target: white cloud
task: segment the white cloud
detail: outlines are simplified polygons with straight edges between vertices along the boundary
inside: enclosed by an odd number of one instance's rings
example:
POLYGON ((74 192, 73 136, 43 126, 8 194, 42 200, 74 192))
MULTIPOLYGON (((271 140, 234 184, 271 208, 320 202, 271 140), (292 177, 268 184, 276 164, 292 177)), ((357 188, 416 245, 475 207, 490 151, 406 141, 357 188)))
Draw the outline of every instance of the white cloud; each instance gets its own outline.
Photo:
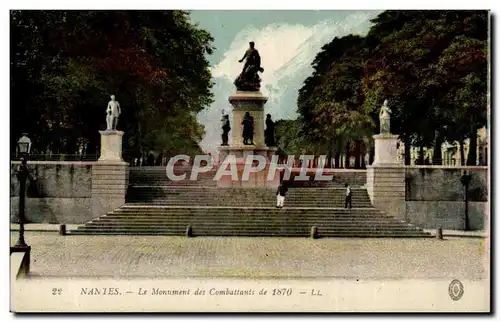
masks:
POLYGON ((252 26, 247 27, 239 32, 219 63, 212 68, 212 74, 216 84, 213 90, 215 95, 215 102, 207 109, 198 115, 200 122, 205 125, 206 134, 201 144, 205 151, 214 154, 220 142, 220 119, 222 109, 229 113, 231 109, 227 99, 235 90, 233 81, 241 71, 243 64, 238 63, 248 46, 248 41, 254 41, 261 56, 264 73, 260 74, 262 79, 261 92, 269 98, 265 107, 267 113, 271 113, 274 120, 285 118, 292 118, 296 116, 296 102, 298 91, 306 77, 312 73, 311 63, 323 45, 329 42, 336 36, 340 37, 350 34, 366 34, 370 25, 369 20, 379 12, 365 12, 353 13, 341 21, 331 21, 327 20, 311 26, 284 24, 272 24, 260 29, 252 26))

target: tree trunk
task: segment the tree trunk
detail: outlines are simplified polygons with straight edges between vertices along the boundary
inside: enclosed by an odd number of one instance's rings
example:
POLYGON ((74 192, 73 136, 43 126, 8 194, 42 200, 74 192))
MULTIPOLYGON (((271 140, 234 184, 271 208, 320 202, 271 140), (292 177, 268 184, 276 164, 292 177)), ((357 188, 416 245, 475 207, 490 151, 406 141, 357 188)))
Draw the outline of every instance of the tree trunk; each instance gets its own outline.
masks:
POLYGON ((345 168, 350 168, 350 149, 349 142, 347 142, 345 148, 345 152, 346 156, 345 161, 345 168))
POLYGON ((337 151, 335 154, 334 160, 335 162, 335 168, 340 168, 340 161, 341 157, 340 152, 337 151))
POLYGON ((329 152, 327 153, 324 167, 327 168, 331 168, 331 163, 332 155, 331 151, 327 151, 329 152))
POLYGON ((465 164, 475 166, 477 161, 477 132, 473 126, 473 128, 469 136, 469 150, 468 152, 467 163, 465 164))
POLYGON ((361 169, 366 169, 366 164, 365 160, 366 156, 366 147, 364 143, 361 146, 360 160, 361 164, 361 169))
POLYGON ((419 165, 424 165, 424 148, 422 142, 419 148, 419 156, 418 154, 419 165))
POLYGON ((433 165, 442 165, 442 152, 443 136, 439 134, 438 134, 436 138, 436 140, 433 153, 433 157, 432 161, 433 165))
POLYGON ((360 169, 361 167, 361 142, 358 140, 356 140, 355 143, 355 151, 354 153, 355 157, 355 161, 354 168, 356 169, 360 169))
POLYGON ((460 143, 460 163, 463 167, 465 164, 465 159, 464 144, 463 140, 460 140, 459 145, 460 143))
POLYGON ((404 138, 404 157, 405 165, 411 165, 411 147, 409 138, 404 138))

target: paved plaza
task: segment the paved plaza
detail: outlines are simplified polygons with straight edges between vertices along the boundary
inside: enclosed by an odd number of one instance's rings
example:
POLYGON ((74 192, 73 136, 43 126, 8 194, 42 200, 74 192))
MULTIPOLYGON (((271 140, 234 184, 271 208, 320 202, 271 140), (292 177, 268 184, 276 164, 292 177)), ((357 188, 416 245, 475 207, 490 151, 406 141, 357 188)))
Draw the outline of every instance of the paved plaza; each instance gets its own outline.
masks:
MULTIPOLYGON (((145 278, 203 277, 312 278, 317 277, 355 279, 429 279, 454 278, 476 280, 487 278, 487 238, 458 238, 450 237, 445 240, 430 239, 366 238, 336 238, 315 240, 302 238, 244 238, 200 237, 196 238, 153 236, 61 236, 54 232, 26 231, 26 242, 32 246, 31 269, 32 278, 145 278)), ((11 243, 15 243, 18 233, 11 231, 11 243)))

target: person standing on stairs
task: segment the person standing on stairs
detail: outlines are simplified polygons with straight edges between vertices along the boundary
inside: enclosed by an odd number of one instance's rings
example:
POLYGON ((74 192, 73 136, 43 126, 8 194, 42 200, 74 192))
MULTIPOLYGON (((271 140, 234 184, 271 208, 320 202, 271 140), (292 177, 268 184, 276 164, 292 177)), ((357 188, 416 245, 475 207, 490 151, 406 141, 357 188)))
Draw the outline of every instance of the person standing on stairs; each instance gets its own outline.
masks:
POLYGON ((283 183, 282 181, 278 187, 276 194, 277 198, 277 208, 283 208, 285 197, 288 189, 287 188, 283 183))
POLYGON ((345 201, 345 208, 347 209, 349 204, 349 209, 353 208, 352 207, 352 195, 351 186, 350 188, 349 184, 345 183, 346 190, 345 201))

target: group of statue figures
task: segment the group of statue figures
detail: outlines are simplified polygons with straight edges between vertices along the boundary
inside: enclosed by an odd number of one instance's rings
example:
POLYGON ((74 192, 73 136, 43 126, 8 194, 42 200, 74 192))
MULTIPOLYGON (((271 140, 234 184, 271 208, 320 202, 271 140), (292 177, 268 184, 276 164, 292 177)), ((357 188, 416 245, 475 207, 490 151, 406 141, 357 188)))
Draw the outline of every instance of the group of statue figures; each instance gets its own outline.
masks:
MULTIPOLYGON (((244 145, 253 145, 254 143, 253 136, 254 138, 254 119, 249 112, 246 112, 243 119, 242 123, 242 136, 244 145)), ((271 119, 271 115, 267 113, 266 122, 266 128, 264 132, 266 146, 271 147, 275 147, 274 129, 275 125, 273 120, 271 119)), ((229 115, 223 113, 222 120, 222 146, 228 146, 229 131, 231 130, 229 118, 229 115)))
MULTIPOLYGON (((253 91, 258 91, 260 87, 260 78, 257 72, 263 72, 263 68, 260 65, 260 55, 254 46, 254 42, 250 42, 250 48, 246 51, 244 56, 239 62, 246 60, 243 70, 234 83, 238 90, 253 91)), ((114 95, 110 95, 111 100, 108 103, 106 111, 107 131, 116 131, 117 127, 118 119, 121 113, 120 103, 116 100, 114 95)), ((253 145, 254 127, 254 119, 247 111, 242 122, 243 129, 242 133, 244 145, 253 145)), ((388 106, 388 101, 385 100, 379 112, 380 128, 380 133, 390 133, 390 115, 391 111, 388 106)), ((275 125, 271 118, 271 114, 267 114, 265 123, 266 127, 264 133, 266 146, 272 147, 276 145, 274 134, 274 129, 275 125)), ((222 145, 227 147, 229 138, 230 126, 229 115, 223 113, 222 122, 222 145)))
POLYGON ((253 41, 249 43, 249 47, 245 53, 242 59, 238 60, 241 64, 245 59, 245 63, 242 71, 239 75, 234 82, 235 85, 239 91, 258 91, 260 88, 260 84, 261 80, 257 72, 263 72, 264 70, 261 65, 261 58, 257 49, 255 49, 255 44, 253 41))

